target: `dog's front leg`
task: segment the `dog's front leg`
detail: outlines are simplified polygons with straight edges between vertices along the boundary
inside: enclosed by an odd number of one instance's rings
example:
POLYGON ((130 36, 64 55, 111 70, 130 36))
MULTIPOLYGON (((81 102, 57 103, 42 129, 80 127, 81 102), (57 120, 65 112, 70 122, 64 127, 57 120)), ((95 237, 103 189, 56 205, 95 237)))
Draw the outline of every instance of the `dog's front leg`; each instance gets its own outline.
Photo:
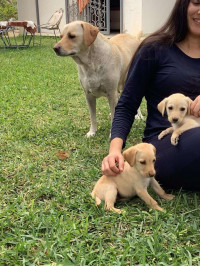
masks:
POLYGON ((96 113, 96 97, 95 97, 91 94, 87 92, 85 93, 88 106, 89 107, 90 117, 91 124, 90 129, 88 133, 86 135, 88 138, 91 137, 95 136, 97 130, 96 113))
POLYGON ((181 134, 185 131, 189 129, 194 128, 199 126, 196 122, 192 121, 190 122, 188 122, 184 124, 180 127, 175 130, 174 131, 171 137, 171 144, 175 146, 178 144, 179 138, 181 134))
POLYGON ((170 127, 164 130, 158 135, 158 139, 160 140, 165 136, 173 132, 173 127, 170 127))
POLYGON ((168 200, 172 200, 174 197, 174 195, 170 194, 168 194, 163 190, 159 184, 155 179, 156 178, 152 178, 152 179, 150 184, 154 191, 162 198, 168 200))
POLYGON ((111 114, 111 124, 112 122, 114 117, 115 109, 116 106, 118 101, 118 93, 116 92, 112 92, 114 93, 107 94, 107 96, 110 108, 111 114))
POLYGON ((175 130, 172 135, 171 138, 171 144, 175 146, 177 145, 179 140, 179 136, 180 136, 182 132, 178 129, 179 130, 175 130))
MULTIPOLYGON (((118 92, 113 92, 112 94, 108 94, 107 96, 110 108, 111 114, 111 125, 114 117, 115 109, 115 108, 117 104, 118 100, 118 92)), ((111 137, 111 132, 110 135, 111 137)))
POLYGON ((164 209, 162 209, 154 199, 148 194, 147 190, 144 189, 136 191, 137 195, 148 205, 152 208, 160 211, 165 212, 164 209))

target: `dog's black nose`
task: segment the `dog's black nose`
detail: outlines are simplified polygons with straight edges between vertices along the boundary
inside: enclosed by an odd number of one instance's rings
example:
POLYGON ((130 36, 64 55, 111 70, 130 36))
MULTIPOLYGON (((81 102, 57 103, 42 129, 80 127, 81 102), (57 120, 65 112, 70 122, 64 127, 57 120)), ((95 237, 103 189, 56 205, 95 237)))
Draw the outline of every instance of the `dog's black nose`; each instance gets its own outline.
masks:
POLYGON ((174 123, 178 122, 178 118, 174 118, 172 119, 173 123, 174 123))
POLYGON ((56 44, 53 49, 54 49, 55 53, 58 55, 60 55, 60 46, 56 46, 56 44))

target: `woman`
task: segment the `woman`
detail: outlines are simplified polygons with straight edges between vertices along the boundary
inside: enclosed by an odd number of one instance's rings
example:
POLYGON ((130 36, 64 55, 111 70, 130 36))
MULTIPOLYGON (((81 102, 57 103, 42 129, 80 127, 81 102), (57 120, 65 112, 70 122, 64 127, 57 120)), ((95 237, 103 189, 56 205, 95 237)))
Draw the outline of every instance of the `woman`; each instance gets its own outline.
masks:
POLYGON ((121 151, 124 146, 138 108, 144 96, 147 102, 147 109, 148 113, 143 141, 151 143, 157 148, 157 160, 155 165, 157 172, 156 178, 164 187, 171 188, 181 188, 191 190, 200 190, 200 127, 186 131, 181 137, 177 146, 173 146, 170 141, 170 136, 166 136, 162 140, 158 140, 158 134, 170 125, 166 118, 163 118, 157 109, 157 104, 163 99, 174 93, 182 93, 194 100, 191 106, 191 113, 196 116, 200 116, 200 0, 177 0, 170 16, 165 25, 160 29, 145 39, 141 44, 133 59, 127 78, 124 90, 119 100, 116 110, 111 132, 111 142, 108 156, 105 157, 102 163, 102 173, 108 175, 115 175, 123 171, 124 163, 123 157, 121 151))

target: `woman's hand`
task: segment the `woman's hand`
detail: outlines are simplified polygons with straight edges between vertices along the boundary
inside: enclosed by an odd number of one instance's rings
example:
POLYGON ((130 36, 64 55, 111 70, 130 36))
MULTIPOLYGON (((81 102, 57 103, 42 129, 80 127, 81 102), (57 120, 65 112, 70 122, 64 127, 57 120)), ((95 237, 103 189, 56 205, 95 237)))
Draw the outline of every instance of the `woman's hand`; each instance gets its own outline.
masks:
POLYGON ((109 155, 104 158, 102 162, 102 173, 105 175, 109 175, 114 176, 118 174, 123 171, 124 165, 124 159, 120 151, 116 153, 109 153, 109 155))
POLYGON ((123 143, 123 140, 119 138, 115 138, 111 141, 110 146, 110 150, 108 155, 103 159, 102 164, 102 173, 105 175, 109 175, 114 176, 118 174, 123 171, 124 167, 124 159, 121 152, 123 143))
POLYGON ((191 114, 195 116, 196 117, 200 117, 200 95, 198 96, 197 96, 195 100, 194 100, 190 106, 190 108, 191 114))

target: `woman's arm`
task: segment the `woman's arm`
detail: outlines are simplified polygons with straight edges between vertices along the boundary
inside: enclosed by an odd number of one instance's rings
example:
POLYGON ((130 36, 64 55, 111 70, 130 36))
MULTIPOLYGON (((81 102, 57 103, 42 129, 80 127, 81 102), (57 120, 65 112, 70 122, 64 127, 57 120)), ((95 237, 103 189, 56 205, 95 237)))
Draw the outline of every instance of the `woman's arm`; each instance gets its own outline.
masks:
POLYGON ((152 77, 154 77, 156 67, 155 54, 155 49, 151 47, 143 47, 138 52, 131 64, 125 85, 124 89, 116 107, 111 132, 111 139, 109 153, 102 161, 102 173, 106 175, 111 175, 113 176, 119 174, 124 168, 124 160, 121 152, 123 147, 125 146, 126 139, 133 123, 134 119, 143 97, 144 97, 146 89, 150 85, 152 77))
MULTIPOLYGON (((126 140, 131 128, 134 121, 134 118, 141 103, 143 97, 148 94, 148 88, 151 87, 153 81, 155 77, 158 65, 158 59, 156 59, 156 49, 153 45, 151 46, 146 46, 141 48, 137 53, 134 59, 131 64, 127 77, 123 91, 116 107, 111 131, 111 140, 115 138, 121 138, 123 141, 123 147, 125 146, 126 140)), ((159 54, 158 49, 157 50, 157 54, 159 54)))

